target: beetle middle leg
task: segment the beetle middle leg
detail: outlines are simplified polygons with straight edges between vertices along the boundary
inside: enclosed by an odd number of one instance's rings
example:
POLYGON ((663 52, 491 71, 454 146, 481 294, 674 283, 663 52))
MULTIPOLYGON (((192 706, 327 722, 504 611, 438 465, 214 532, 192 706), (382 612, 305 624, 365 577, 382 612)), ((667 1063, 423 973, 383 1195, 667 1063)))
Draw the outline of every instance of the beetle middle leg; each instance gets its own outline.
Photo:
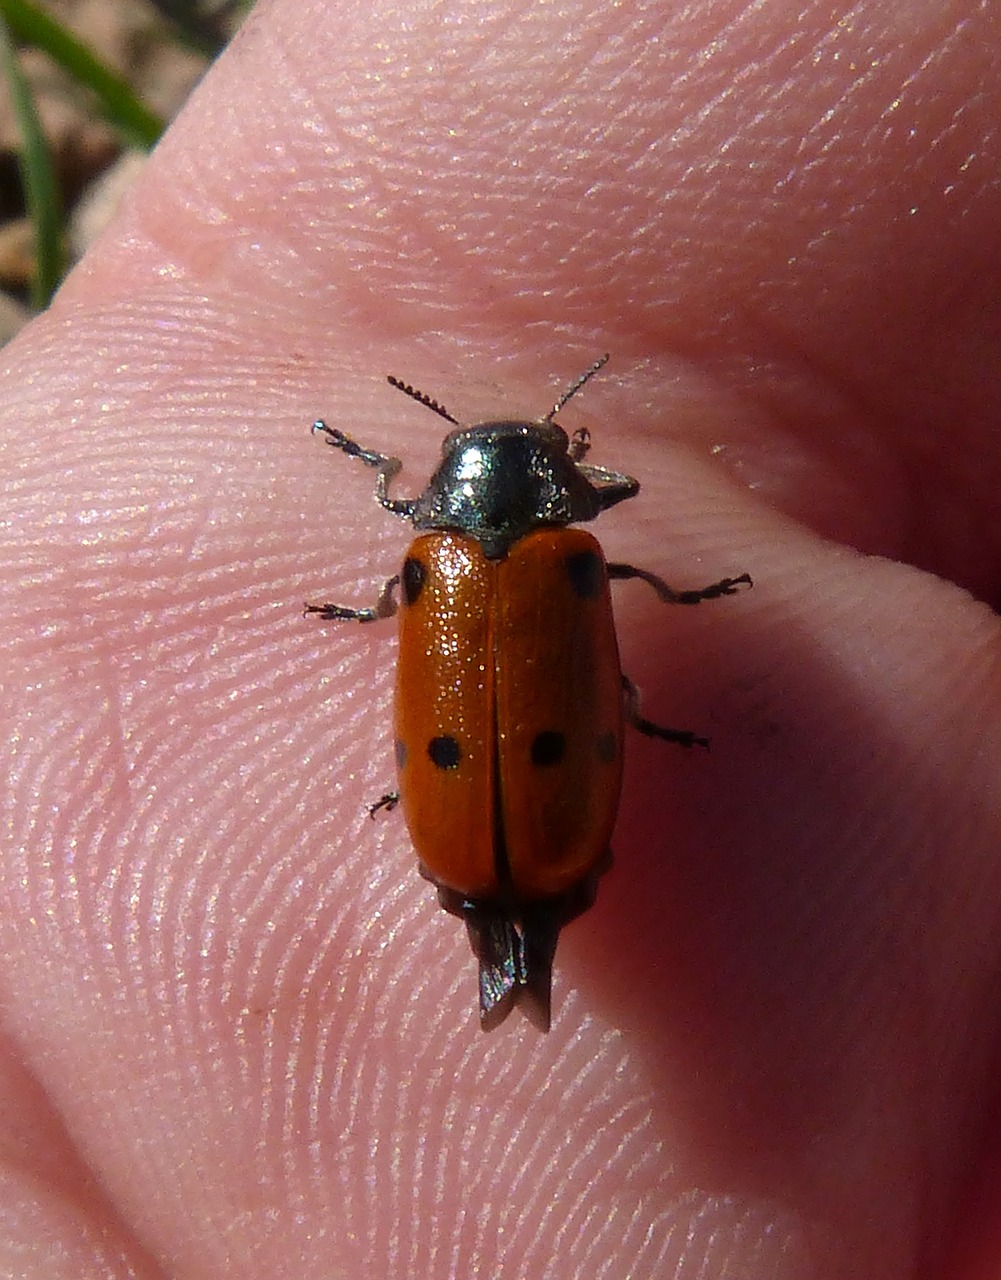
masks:
POLYGON ((689 730, 680 730, 656 724, 640 714, 640 695, 636 686, 627 676, 622 675, 625 715, 628 723, 645 735, 677 743, 687 748, 699 746, 709 750, 709 740, 689 730))
POLYGON ((377 813, 383 810, 390 812, 396 808, 400 800, 400 794, 397 790, 385 793, 375 802, 368 806, 368 810, 370 818, 375 819, 377 813))
POLYGON ((612 562, 607 565, 609 578, 614 580, 639 579, 651 586, 664 603, 672 603, 693 605, 708 600, 734 594, 743 587, 750 587, 754 585, 749 574, 745 573, 735 578, 724 578, 705 587, 691 590, 676 590, 654 573, 628 564, 612 562))
POLYGON ((356 621, 366 623, 394 616, 398 608, 395 596, 395 590, 400 581, 400 575, 396 574, 385 583, 375 605, 370 607, 359 607, 343 606, 328 602, 317 604, 306 602, 304 606, 304 615, 315 614, 325 621, 340 620, 356 621))

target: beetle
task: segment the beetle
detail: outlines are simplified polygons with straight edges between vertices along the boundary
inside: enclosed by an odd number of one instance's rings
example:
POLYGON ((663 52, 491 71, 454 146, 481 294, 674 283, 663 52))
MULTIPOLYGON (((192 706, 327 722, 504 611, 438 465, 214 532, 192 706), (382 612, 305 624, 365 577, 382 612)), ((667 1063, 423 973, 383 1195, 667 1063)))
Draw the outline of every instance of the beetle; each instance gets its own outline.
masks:
POLYGON ((595 901, 598 880, 611 863, 610 840, 619 802, 625 724, 688 748, 709 744, 694 732, 659 726, 640 715, 638 692, 621 670, 609 590, 610 579, 641 579, 666 603, 694 605, 753 585, 747 573, 693 590, 675 590, 653 572, 606 560, 596 538, 575 526, 638 494, 638 480, 586 461, 591 439, 584 428, 569 437, 554 418, 609 359, 605 354, 566 388, 546 415, 535 421, 508 419, 464 425, 428 395, 391 376, 390 384, 448 421, 454 429, 443 440, 441 462, 418 498, 391 498, 388 487, 403 465, 399 459, 363 447, 321 419, 312 424, 329 445, 377 471, 375 499, 383 509, 412 523, 417 533, 400 571, 386 582, 374 607, 306 603, 305 611, 324 620, 368 622, 399 615, 399 652, 395 693, 395 747, 398 787, 371 806, 371 815, 401 803, 423 876, 436 887, 441 907, 464 921, 479 968, 479 1019, 485 1031, 500 1024, 516 1003, 541 1031, 550 1026, 552 966, 559 932, 595 901))

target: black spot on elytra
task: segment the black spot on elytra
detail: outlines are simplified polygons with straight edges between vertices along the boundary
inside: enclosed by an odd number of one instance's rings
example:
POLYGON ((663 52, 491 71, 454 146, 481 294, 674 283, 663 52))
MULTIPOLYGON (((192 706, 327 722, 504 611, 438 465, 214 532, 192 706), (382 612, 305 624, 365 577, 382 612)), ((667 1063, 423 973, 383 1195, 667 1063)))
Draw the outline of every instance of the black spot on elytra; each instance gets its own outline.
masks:
POLYGON ((616 734, 610 730, 599 735, 597 742, 597 756, 600 763, 612 763, 618 755, 616 734))
POLYGON ((603 568, 600 557, 592 549, 568 555, 565 562, 568 575, 575 594, 581 599, 593 599, 601 593, 604 577, 603 568))
POLYGON ((434 765, 442 770, 448 770, 457 768, 460 762, 462 753, 459 744, 453 736, 438 736, 430 740, 428 744, 428 755, 434 765))
POLYGON ((566 738, 562 732, 551 730, 544 730, 537 734, 531 745, 531 760, 534 765, 541 767, 549 767, 559 764, 564 759, 566 751, 566 738))
POLYGON ((398 770, 402 770, 406 764, 408 759, 408 750, 405 742, 400 739, 396 739, 394 745, 395 762, 398 770))
POLYGON ((409 556, 405 559, 401 577, 403 598, 406 605, 413 605, 421 595, 427 579, 427 567, 422 561, 415 557, 409 556))

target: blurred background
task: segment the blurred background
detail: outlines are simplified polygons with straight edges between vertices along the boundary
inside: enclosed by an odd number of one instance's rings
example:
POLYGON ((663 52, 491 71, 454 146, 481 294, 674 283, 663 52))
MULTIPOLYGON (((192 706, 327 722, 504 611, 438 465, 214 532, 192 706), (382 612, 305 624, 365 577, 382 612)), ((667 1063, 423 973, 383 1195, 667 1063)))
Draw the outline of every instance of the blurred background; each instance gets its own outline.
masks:
POLYGON ((67 270, 109 220, 122 193, 134 179, 157 138, 252 7, 253 0, 0 0, 0 277, 0 343, 7 341, 35 312, 45 307, 67 270))

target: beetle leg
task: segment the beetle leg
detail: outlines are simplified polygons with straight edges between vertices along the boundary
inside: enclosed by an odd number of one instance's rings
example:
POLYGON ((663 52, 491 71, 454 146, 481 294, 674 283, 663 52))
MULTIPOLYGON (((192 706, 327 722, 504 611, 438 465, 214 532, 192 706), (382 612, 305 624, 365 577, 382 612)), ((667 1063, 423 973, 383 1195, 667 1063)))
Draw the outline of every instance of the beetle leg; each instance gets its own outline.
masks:
POLYGON ((350 457, 357 458, 378 472, 375 494, 377 502, 387 511, 404 518, 412 518, 416 503, 415 499, 391 499, 388 494, 388 485, 402 468, 402 460, 371 450, 366 450, 339 430, 330 426, 321 418, 312 423, 312 432, 324 433, 327 444, 339 449, 350 457))
POLYGON ((609 563, 607 567, 609 579, 641 579, 653 587, 661 601, 667 603, 694 604, 736 593, 740 588, 753 586, 751 576, 745 573, 735 578, 726 578, 699 589, 678 591, 668 585, 664 580, 654 573, 624 563, 609 563))
POLYGON ((580 464, 590 449, 591 445, 590 438, 590 433, 587 428, 578 428, 571 438, 568 450, 568 455, 575 464, 580 464))
POLYGON ((392 811, 398 805, 400 798, 400 793, 395 791, 385 793, 374 803, 369 806, 369 815, 374 820, 376 815, 379 811, 384 809, 388 812, 392 811))
POLYGON ((675 729, 658 725, 642 716, 639 711, 640 697, 637 687, 627 676, 622 675, 622 683, 626 719, 635 728, 646 735, 677 743, 688 748, 698 745, 709 750, 709 740, 696 734, 692 731, 675 729))
POLYGON ((348 620, 366 623, 394 616, 397 610, 397 603, 394 593, 400 579, 400 575, 395 575, 384 584, 375 606, 359 608, 339 605, 328 602, 317 604, 307 602, 304 606, 304 614, 317 614, 322 621, 339 620, 348 620))

